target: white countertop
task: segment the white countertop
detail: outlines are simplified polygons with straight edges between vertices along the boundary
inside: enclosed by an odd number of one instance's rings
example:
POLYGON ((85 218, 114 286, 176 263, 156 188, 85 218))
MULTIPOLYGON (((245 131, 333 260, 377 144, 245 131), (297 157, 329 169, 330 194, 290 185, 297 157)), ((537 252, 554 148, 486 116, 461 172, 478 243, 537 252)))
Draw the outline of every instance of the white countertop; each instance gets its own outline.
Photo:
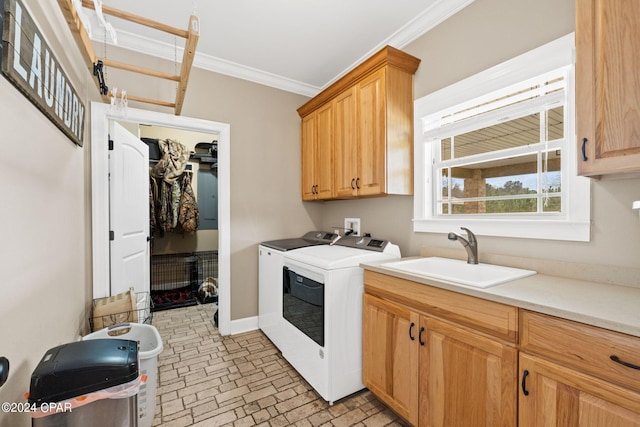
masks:
POLYGON ((640 288, 621 286, 540 274, 483 289, 429 278, 384 267, 385 261, 379 262, 360 264, 364 269, 424 284, 526 309, 640 337, 640 288))

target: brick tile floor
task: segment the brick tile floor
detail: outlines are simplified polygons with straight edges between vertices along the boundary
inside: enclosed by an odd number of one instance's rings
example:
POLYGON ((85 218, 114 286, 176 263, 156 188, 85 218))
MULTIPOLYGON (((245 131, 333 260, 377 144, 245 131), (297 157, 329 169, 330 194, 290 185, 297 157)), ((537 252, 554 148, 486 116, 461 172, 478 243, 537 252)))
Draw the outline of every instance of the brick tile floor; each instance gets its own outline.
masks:
POLYGON ((154 426, 172 427, 195 426, 277 426, 332 427, 355 426, 370 427, 407 425, 367 390, 356 393, 329 406, 283 358, 277 349, 260 330, 226 337, 220 335, 212 320, 215 306, 208 304, 153 313, 153 323, 163 338, 164 349, 158 360, 159 373, 154 426))

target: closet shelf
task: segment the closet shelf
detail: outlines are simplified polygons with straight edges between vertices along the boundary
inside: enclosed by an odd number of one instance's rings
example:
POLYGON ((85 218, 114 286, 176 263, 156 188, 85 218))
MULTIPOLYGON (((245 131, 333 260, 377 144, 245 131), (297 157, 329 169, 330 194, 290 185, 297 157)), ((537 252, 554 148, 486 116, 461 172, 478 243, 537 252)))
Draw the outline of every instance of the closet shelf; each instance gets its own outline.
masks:
POLYGON ((195 153, 197 154, 193 154, 190 156, 190 160, 196 160, 202 163, 216 163, 217 161, 217 157, 215 157, 209 154, 205 154, 195 153))

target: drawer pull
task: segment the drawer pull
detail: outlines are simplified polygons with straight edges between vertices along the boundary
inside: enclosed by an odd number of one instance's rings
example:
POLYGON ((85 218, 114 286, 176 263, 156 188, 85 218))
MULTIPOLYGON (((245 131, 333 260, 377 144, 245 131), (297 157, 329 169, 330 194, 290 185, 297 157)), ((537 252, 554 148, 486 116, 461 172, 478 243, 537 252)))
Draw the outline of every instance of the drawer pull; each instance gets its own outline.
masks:
POLYGON ((525 396, 529 395, 529 391, 527 390, 526 389, 526 379, 529 374, 529 372, 528 370, 524 370, 523 372, 521 384, 522 389, 523 393, 525 396))
POLYGON ((640 366, 627 362, 623 361, 620 359, 615 355, 611 355, 610 358, 613 361, 624 366, 637 370, 640 370, 640 366))
POLYGON ((415 324, 416 323, 412 322, 409 329, 409 336, 412 342, 413 341, 415 340, 415 338, 412 334, 413 326, 414 328, 415 324))
POLYGON ((419 342, 421 346, 424 346, 425 344, 422 339, 422 335, 425 330, 425 328, 423 327, 421 327, 419 333, 419 342))

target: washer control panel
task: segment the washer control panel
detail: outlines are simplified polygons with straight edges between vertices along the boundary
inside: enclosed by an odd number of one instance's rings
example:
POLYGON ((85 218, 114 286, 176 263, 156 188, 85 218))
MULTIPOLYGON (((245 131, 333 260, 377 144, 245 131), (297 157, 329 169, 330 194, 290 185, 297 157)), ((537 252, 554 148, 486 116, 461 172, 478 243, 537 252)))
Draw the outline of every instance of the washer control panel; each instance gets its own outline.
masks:
POLYGON ((388 243, 388 241, 367 236, 346 236, 339 239, 335 244, 337 245, 356 248, 369 250, 373 251, 382 252, 388 243))

